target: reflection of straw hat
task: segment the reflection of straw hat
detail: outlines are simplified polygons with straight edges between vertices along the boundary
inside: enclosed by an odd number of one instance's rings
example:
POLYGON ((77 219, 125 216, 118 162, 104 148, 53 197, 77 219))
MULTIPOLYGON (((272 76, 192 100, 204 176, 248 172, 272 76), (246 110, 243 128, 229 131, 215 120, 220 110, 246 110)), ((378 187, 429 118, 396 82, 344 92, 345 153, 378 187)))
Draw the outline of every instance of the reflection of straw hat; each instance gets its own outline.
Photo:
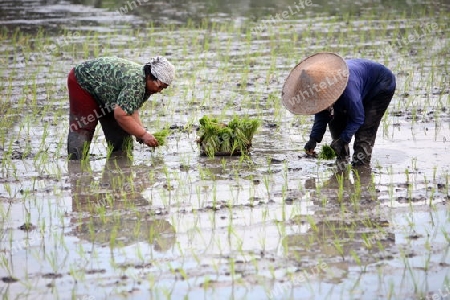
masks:
POLYGON ((318 53, 304 59, 292 69, 284 84, 282 91, 282 101, 284 106, 293 114, 308 115, 315 114, 327 108, 335 102, 342 94, 347 84, 349 74, 348 67, 343 58, 336 54, 332 53, 318 53))

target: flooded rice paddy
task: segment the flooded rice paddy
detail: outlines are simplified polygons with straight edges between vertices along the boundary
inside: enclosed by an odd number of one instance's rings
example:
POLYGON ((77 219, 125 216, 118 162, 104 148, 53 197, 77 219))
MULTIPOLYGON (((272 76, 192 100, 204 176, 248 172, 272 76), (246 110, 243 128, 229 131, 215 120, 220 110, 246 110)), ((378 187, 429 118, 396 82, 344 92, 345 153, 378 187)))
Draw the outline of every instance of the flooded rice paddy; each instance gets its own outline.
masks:
MULTIPOLYGON (((221 6, 204 20, 187 20, 173 2, 165 2, 163 13, 154 15, 153 6, 119 15, 120 4, 96 5, 44 3, 14 7, 6 0, 1 13, 17 11, 2 20, 0 64, 1 89, 0 168, 0 293, 4 299, 441 299, 450 297, 450 246, 449 177, 450 167, 449 32, 450 8, 445 1, 425 3, 410 1, 398 7, 381 2, 332 5, 313 1, 296 12, 294 1, 265 8, 261 1, 257 18, 249 13, 252 1, 240 2, 247 12, 238 16, 221 6), (334 51, 345 57, 365 57, 385 63, 397 76, 397 91, 379 129, 371 168, 337 172, 334 162, 307 158, 303 151, 314 117, 290 115, 281 105, 281 87, 291 68, 301 59, 317 51, 334 51), (116 55, 143 63, 156 54, 166 55, 178 69, 174 86, 150 98, 141 111, 141 117, 150 132, 168 126, 173 128, 166 145, 153 151, 137 143, 132 156, 107 156, 105 139, 98 127, 88 162, 67 162, 68 102, 65 77, 76 63, 95 56, 116 55), (250 157, 202 157, 196 141, 199 118, 207 114, 226 120, 237 114, 262 119, 262 124, 254 139, 250 157), (35 14, 30 18, 20 18, 17 10, 35 14)), ((208 3, 195 2, 194 8, 205 7, 208 3)), ((323 143, 332 142, 328 132, 323 143)))

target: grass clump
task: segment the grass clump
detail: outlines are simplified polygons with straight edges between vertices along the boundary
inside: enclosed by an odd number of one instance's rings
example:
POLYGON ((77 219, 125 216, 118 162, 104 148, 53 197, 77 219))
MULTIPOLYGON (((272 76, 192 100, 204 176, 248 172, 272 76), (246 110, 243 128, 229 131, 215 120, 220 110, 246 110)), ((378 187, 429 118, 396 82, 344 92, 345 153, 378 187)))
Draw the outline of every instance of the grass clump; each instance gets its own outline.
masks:
POLYGON ((200 129, 199 133, 200 137, 197 142, 200 144, 201 150, 201 154, 210 156, 221 155, 237 155, 248 154, 250 148, 252 144, 252 139, 260 124, 260 120, 256 119, 251 119, 247 117, 240 117, 234 116, 232 120, 227 124, 219 122, 217 118, 211 118, 207 116, 203 116, 200 120, 200 129))
POLYGON ((165 145, 167 137, 170 133, 170 130, 166 128, 162 130, 157 132, 153 133, 153 135, 157 141, 159 145, 160 146, 161 146, 165 145))
POLYGON ((328 145, 323 145, 320 152, 318 157, 321 159, 328 160, 334 159, 336 156, 336 154, 334 150, 328 145))

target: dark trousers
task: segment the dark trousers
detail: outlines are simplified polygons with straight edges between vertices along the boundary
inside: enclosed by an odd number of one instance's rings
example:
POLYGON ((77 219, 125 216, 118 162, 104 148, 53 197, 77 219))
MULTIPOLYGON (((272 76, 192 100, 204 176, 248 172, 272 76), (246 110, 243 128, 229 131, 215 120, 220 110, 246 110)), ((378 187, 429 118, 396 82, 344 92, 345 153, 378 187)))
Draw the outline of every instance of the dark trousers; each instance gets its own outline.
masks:
MULTIPOLYGON (((395 92, 396 86, 395 76, 387 68, 385 73, 381 74, 379 83, 375 89, 369 93, 367 97, 363 99, 365 119, 363 124, 355 134, 355 138, 353 147, 354 151, 352 158, 352 163, 355 165, 366 165, 370 164, 374 143, 375 145, 376 134, 382 118, 390 103, 395 92)), ((332 139, 338 139, 345 128, 347 127, 348 117, 345 113, 336 113, 333 119, 329 124, 329 127, 332 139)))
POLYGON ((77 83, 73 68, 68 75, 69 105, 69 132, 67 142, 67 148, 69 159, 75 160, 85 158, 89 153, 90 146, 98 121, 101 125, 108 145, 111 146, 113 151, 124 151, 128 149, 132 149, 132 136, 122 129, 117 122, 114 117, 113 107, 103 107, 99 106, 93 97, 77 83))

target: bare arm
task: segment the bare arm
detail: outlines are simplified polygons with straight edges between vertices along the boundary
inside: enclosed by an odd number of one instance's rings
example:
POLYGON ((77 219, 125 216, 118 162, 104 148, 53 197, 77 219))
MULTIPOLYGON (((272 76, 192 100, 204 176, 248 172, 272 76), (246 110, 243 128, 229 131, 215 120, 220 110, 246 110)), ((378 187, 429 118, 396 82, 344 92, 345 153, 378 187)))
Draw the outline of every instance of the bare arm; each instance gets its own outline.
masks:
POLYGON ((116 105, 114 109, 114 116, 119 125, 127 132, 132 135, 136 136, 137 138, 142 139, 144 143, 151 147, 155 147, 159 145, 158 144, 154 136, 149 133, 144 129, 140 120, 138 111, 135 111, 132 115, 128 115, 119 105, 116 105))
POLYGON ((137 109, 136 112, 135 110, 131 116, 135 119, 135 121, 142 127, 144 127, 140 119, 139 112, 137 109))

